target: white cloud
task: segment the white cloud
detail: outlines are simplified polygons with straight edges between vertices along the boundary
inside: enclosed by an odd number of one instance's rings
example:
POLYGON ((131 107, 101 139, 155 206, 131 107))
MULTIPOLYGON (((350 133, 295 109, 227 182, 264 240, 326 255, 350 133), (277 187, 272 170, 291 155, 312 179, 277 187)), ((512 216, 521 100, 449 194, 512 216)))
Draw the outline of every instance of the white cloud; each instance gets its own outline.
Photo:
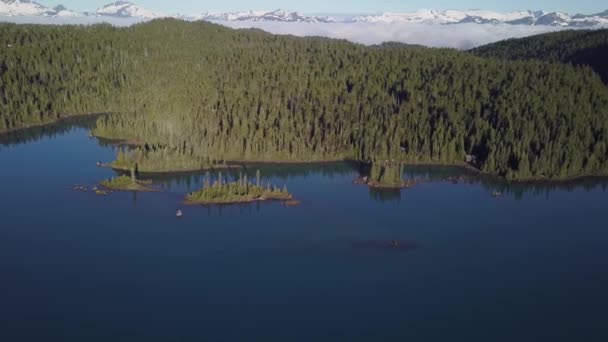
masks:
POLYGON ((514 38, 567 29, 562 27, 552 26, 537 26, 498 24, 461 24, 451 25, 429 24, 395 23, 293 23, 271 22, 216 22, 234 28, 249 28, 253 27, 277 34, 289 34, 297 36, 318 36, 345 39, 358 43, 369 45, 390 41, 436 47, 447 47, 461 49, 467 49, 509 38, 514 38))
MULTIPOLYGON (((520 37, 573 28, 567 28, 555 26, 538 26, 498 24, 458 24, 452 25, 409 23, 310 23, 262 22, 223 21, 216 23, 235 28, 258 28, 276 34, 289 34, 297 36, 318 36, 343 39, 367 45, 378 44, 390 41, 436 47, 447 47, 461 49, 467 49, 505 39, 520 37)), ((142 18, 121 18, 88 16, 62 18, 27 16, 18 16, 14 17, 0 17, 0 22, 44 24, 92 24, 104 22, 117 26, 127 26, 147 20, 142 18)))
POLYGON ((125 18, 102 16, 86 16, 64 17, 25 16, 12 16, 4 17, 0 16, 0 22, 7 22, 19 24, 34 24, 57 25, 86 25, 102 23, 108 23, 117 26, 128 26, 150 19, 138 18, 125 18))

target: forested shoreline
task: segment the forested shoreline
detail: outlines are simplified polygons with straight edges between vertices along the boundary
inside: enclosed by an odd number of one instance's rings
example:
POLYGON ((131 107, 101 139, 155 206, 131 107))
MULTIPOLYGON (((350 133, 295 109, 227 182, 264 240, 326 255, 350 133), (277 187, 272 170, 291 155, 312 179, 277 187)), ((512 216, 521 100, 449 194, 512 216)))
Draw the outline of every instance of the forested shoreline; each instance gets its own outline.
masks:
POLYGON ((339 40, 277 36, 254 30, 235 30, 204 22, 189 23, 168 18, 124 28, 101 25, 85 27, 0 24, 0 75, 0 132, 51 121, 66 113, 108 112, 119 113, 100 117, 92 133, 97 136, 112 139, 136 139, 143 143, 115 161, 128 169, 133 164, 146 171, 207 168, 231 162, 309 162, 333 160, 427 164, 463 164, 467 155, 474 156, 479 170, 511 179, 563 179, 586 175, 608 175, 608 89, 590 66, 531 60, 512 60, 477 56, 463 51, 391 45, 368 47, 339 40))

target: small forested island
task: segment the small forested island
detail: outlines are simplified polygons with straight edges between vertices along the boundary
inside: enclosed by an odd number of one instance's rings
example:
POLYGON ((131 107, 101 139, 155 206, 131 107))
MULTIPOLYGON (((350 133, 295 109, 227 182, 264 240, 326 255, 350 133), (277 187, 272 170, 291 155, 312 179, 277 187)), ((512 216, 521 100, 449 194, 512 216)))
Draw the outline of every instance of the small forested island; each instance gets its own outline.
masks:
MULTIPOLYGON (((608 88, 604 82, 608 30, 562 32, 492 44, 470 51, 387 44, 372 47, 333 39, 273 35, 257 30, 237 30, 206 22, 186 22, 174 19, 160 19, 127 27, 114 27, 110 25, 66 26, 0 24, 0 46, 12 46, 0 52, 0 133, 47 122, 71 113, 112 113, 99 117, 91 133, 100 138, 139 142, 120 153, 111 167, 127 171, 135 161, 142 172, 188 171, 221 167, 231 162, 315 162, 344 160, 368 163, 384 159, 406 164, 463 165, 467 156, 474 156, 479 171, 513 180, 560 180, 586 176, 608 176, 608 88)), ((391 171, 371 176, 371 181, 395 185, 391 171)))
POLYGON ((420 179, 403 179, 404 164, 400 162, 388 161, 376 161, 364 166, 362 171, 363 175, 354 180, 353 183, 358 184, 365 184, 372 188, 381 189, 397 189, 408 188, 425 181, 420 179))
POLYGON ((411 186, 411 182, 407 181, 402 178, 403 172, 403 163, 393 163, 386 161, 388 162, 380 162, 372 163, 371 165, 369 174, 365 180, 365 182, 368 186, 376 188, 403 188, 411 186))
POLYGON ((147 181, 138 180, 135 175, 135 171, 131 170, 131 176, 123 175, 109 179, 104 180, 99 184, 103 187, 110 190, 121 191, 149 192, 154 192, 157 190, 145 186, 151 183, 147 181))
POLYGON ((255 184, 250 183, 246 177, 241 174, 237 180, 231 181, 225 181, 220 171, 217 178, 212 184, 209 174, 205 177, 203 189, 187 194, 185 201, 186 204, 201 204, 205 205, 212 204, 225 204, 248 203, 256 201, 279 200, 287 202, 288 206, 299 203, 293 200, 293 196, 289 194, 286 187, 280 189, 269 184, 263 185, 258 170, 255 184))

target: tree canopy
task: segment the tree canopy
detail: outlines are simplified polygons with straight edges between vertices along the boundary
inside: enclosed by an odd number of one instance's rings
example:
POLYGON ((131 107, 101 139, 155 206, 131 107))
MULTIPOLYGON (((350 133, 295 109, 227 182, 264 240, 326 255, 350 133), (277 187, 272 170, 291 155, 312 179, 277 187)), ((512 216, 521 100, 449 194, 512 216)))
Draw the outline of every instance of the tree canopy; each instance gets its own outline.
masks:
POLYGON ((608 85, 608 38, 608 28, 599 30, 569 30, 516 39, 511 39, 479 47, 470 51, 478 56, 503 58, 514 60, 523 60, 536 59, 548 62, 561 63, 568 63, 580 66, 590 66, 603 80, 608 85))
POLYGON ((452 164, 462 163, 467 155, 475 155, 479 167, 486 172, 516 179, 545 178, 549 179, 608 174, 608 89, 590 67, 534 60, 512 60, 482 57, 457 50, 387 45, 368 47, 339 40, 271 35, 257 30, 235 30, 209 23, 162 19, 121 29, 102 24, 87 27, 0 24, 0 131, 51 121, 61 114, 111 112, 116 114, 100 117, 92 133, 101 137, 116 139, 136 139, 142 142, 127 159, 137 163, 140 170, 176 170, 217 165, 226 161, 282 161, 303 162, 328 160, 385 161, 452 164))

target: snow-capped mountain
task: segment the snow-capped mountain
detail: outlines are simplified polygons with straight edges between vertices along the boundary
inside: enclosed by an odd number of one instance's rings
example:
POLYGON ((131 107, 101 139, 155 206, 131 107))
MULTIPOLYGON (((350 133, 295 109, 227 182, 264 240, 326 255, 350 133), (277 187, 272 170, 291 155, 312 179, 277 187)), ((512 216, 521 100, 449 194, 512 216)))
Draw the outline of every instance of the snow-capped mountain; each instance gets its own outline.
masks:
POLYGON ((191 20, 226 21, 252 21, 256 22, 265 21, 288 22, 329 23, 349 23, 353 22, 376 23, 417 23, 440 24, 462 24, 466 23, 487 24, 535 25, 556 26, 585 26, 608 25, 608 11, 591 15, 585 15, 579 14, 572 16, 565 13, 538 11, 520 11, 503 13, 484 10, 451 10, 441 11, 429 9, 424 9, 411 13, 385 13, 373 15, 366 15, 340 20, 325 16, 309 16, 298 13, 281 10, 271 11, 215 12, 208 12, 198 16, 182 17, 191 20))
POLYGON ((84 14, 69 10, 69 9, 62 5, 57 5, 51 9, 47 9, 44 14, 45 16, 56 17, 76 17, 83 16, 84 14))
POLYGON ((49 8, 33 1, 25 0, 0 0, 0 16, 33 16, 56 17, 75 17, 80 16, 83 14, 67 9, 64 5, 59 5, 52 8, 49 8))
POLYGON ((303 15, 297 12, 292 12, 279 9, 274 11, 253 11, 231 12, 206 12, 199 16, 196 16, 191 19, 213 21, 264 21, 287 22, 327 23, 336 22, 332 17, 310 16, 303 15))
POLYGON ((44 6, 33 1, 25 0, 0 0, 0 15, 7 16, 22 16, 26 15, 33 16, 43 16, 48 9, 48 8, 44 6))
MULTIPOLYGON (((579 27, 608 26, 608 11, 591 15, 577 14, 572 16, 568 14, 559 12, 529 11, 508 12, 504 13, 482 10, 447 10, 443 11, 428 9, 424 9, 411 13, 387 13, 358 16, 354 17, 345 15, 338 19, 327 16, 306 15, 296 12, 280 10, 272 11, 211 12, 194 15, 174 15, 170 16, 185 20, 190 20, 254 22, 317 23, 380 23, 384 24, 397 23, 456 24, 472 23, 477 24, 503 24, 537 26, 579 27)), ((108 4, 98 9, 94 12, 74 12, 61 5, 51 8, 30 0, 0 0, 0 16, 63 17, 133 18, 143 20, 165 17, 170 17, 147 9, 127 1, 116 1, 108 4)))
POLYGON ((488 24, 498 24, 503 23, 517 25, 535 25, 558 26, 593 26, 603 24, 608 24, 608 11, 591 15, 583 15, 579 14, 572 16, 565 13, 557 12, 531 11, 523 11, 502 13, 490 11, 478 10, 461 11, 457 10, 438 11, 436 10, 420 10, 413 13, 384 13, 376 15, 369 15, 354 17, 351 22, 386 23, 402 22, 411 23, 448 24, 461 24, 465 23, 488 24))
POLYGON ((123 18, 129 17, 152 18, 159 18, 165 15, 148 10, 133 3, 125 1, 117 1, 106 5, 98 9, 95 13, 100 16, 124 17, 123 18))

